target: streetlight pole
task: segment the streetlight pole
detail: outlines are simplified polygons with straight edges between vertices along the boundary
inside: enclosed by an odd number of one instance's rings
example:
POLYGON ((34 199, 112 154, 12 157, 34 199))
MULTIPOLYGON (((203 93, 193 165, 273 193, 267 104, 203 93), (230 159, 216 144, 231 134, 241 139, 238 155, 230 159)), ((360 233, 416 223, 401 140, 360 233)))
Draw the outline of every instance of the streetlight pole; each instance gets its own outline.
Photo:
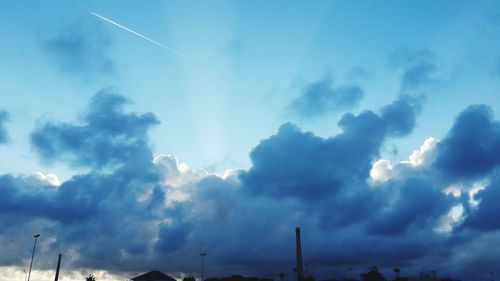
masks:
POLYGON ((208 254, 206 253, 200 253, 200 255, 202 258, 202 268, 201 277, 201 281, 204 281, 204 257, 208 254))
POLYGON ((30 276, 33 262, 36 246, 38 237, 40 237, 40 234, 37 234, 33 236, 35 238, 34 245, 33 249, 32 254, 30 265, 29 271, 28 273, 28 277, 27 281, 31 280, 30 279, 30 276))

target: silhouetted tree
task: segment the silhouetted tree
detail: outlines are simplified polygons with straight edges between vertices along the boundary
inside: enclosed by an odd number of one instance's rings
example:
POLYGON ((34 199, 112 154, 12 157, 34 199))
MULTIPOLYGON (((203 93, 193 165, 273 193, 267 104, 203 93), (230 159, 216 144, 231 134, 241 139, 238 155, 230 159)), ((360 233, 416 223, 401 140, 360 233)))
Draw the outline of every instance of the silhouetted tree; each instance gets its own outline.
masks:
POLYGON ((90 274, 88 275, 90 276, 86 277, 86 281, 96 281, 96 279, 94 275, 90 274))
POLYGON ((398 280, 399 278, 400 269, 398 268, 394 268, 393 270, 395 274, 395 280, 398 280))
POLYGON ((183 280, 184 281, 195 281, 195 278, 192 276, 186 276, 188 277, 184 277, 183 280))
POLYGON ((369 272, 360 274, 360 275, 363 280, 364 281, 386 281, 386 280, 382 273, 379 272, 377 267, 375 266, 370 266, 368 271, 369 272))
POLYGON ((285 273, 284 272, 280 272, 279 275, 280 280, 283 281, 284 281, 285 275, 285 273))

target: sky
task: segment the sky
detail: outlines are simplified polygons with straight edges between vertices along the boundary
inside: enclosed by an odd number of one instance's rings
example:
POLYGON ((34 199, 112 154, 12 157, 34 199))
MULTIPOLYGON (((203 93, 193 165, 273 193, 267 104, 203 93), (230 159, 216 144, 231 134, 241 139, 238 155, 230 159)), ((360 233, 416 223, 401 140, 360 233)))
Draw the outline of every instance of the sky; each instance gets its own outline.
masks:
POLYGON ((35 234, 40 233, 30 281, 44 281, 53 278, 58 253, 63 255, 61 281, 80 280, 92 272, 99 280, 122 280, 157 268, 177 278, 192 275, 200 278, 200 253, 207 252, 205 276, 225 276, 237 273, 277 278, 284 271, 287 280, 293 280, 295 226, 302 228, 304 261, 308 272, 320 279, 346 277, 352 267, 357 275, 375 264, 390 278, 394 267, 399 267, 403 276, 429 270, 465 280, 487 280, 500 266, 500 254, 494 247, 500 240, 500 217, 497 206, 500 199, 500 3, 493 1, 100 1, 19 1, 0 3, 0 121, 0 240, 3 252, 0 258, 0 280, 22 279, 29 265, 35 234), (117 23, 159 44, 110 23, 96 14, 117 23))

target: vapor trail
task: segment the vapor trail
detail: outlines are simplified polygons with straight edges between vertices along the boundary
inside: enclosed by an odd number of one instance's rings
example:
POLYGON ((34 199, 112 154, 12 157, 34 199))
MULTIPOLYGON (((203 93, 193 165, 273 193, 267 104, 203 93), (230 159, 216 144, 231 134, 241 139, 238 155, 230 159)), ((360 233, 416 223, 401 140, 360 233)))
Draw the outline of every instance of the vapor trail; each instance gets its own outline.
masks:
POLYGON ((181 55, 176 51, 175 50, 164 45, 152 39, 126 27, 107 18, 91 11, 89 11, 91 14, 105 21, 117 26, 138 36, 144 39, 161 47, 170 51, 179 56, 181 55))

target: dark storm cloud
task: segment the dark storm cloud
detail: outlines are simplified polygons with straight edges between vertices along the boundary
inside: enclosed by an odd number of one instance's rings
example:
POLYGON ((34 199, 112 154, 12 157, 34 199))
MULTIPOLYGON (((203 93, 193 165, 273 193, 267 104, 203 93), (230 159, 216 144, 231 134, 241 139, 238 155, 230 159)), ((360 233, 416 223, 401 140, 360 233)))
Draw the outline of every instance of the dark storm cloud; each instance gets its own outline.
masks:
POLYGON ((95 168, 117 166, 125 163, 140 162, 153 157, 149 148, 147 132, 151 127, 159 123, 156 117, 151 113, 142 114, 124 113, 122 110, 127 101, 124 97, 115 94, 110 90, 104 90, 93 97, 88 110, 84 113, 81 126, 68 123, 47 122, 39 125, 31 135, 31 144, 42 159, 50 161, 59 160, 64 160, 74 165, 95 168))
POLYGON ((437 68, 434 54, 428 49, 413 50, 405 49, 401 49, 391 54, 390 59, 392 65, 401 70, 401 89, 403 93, 410 90, 417 90, 437 80, 434 76, 437 68))
POLYGON ((311 133, 304 133, 291 124, 282 125, 277 134, 268 139, 261 142, 250 154, 253 165, 249 170, 241 175, 242 180, 254 193, 277 197, 294 197, 311 200, 325 199, 348 181, 353 179, 364 180, 368 176, 372 161, 378 156, 380 148, 386 137, 393 136, 403 136, 411 132, 415 125, 415 119, 419 106, 418 102, 408 96, 402 96, 392 104, 383 107, 380 114, 369 111, 365 111, 356 116, 349 113, 344 115, 338 123, 343 132, 334 137, 326 139, 315 136, 311 133))
POLYGON ((354 85, 341 86, 333 87, 333 79, 329 77, 325 77, 325 78, 304 87, 300 96, 291 102, 288 108, 300 116, 306 118, 318 117, 328 112, 339 111, 349 109, 357 105, 364 95, 364 91, 358 86, 354 85))
POLYGON ((431 179, 424 177, 411 177, 401 181, 389 182, 386 188, 393 189, 393 192, 397 193, 397 199, 392 205, 383 207, 382 211, 378 213, 378 217, 370 222, 369 226, 370 232, 392 236, 405 234, 409 231, 414 231, 417 229, 425 229, 431 227, 436 217, 443 215, 451 208, 453 201, 451 197, 447 198, 435 184, 429 181, 431 179))
MULTIPOLYGON (((94 95, 82 118, 82 124, 60 123, 42 123, 32 134, 32 144, 43 160, 68 162, 75 165, 93 168, 90 172, 73 176, 58 187, 33 177, 18 177, 5 175, 0 178, 0 192, 1 196, 0 218, 4 231, 13 235, 26 228, 19 227, 19 223, 33 227, 43 234, 41 242, 51 251, 69 253, 73 251, 78 252, 78 256, 73 256, 72 266, 118 270, 143 268, 147 264, 155 264, 152 257, 144 257, 154 245, 153 241, 157 236, 166 237, 168 224, 161 221, 170 215, 164 206, 165 193, 169 187, 162 185, 163 175, 163 168, 154 164, 152 155, 148 142, 148 129, 159 122, 152 113, 140 114, 124 112, 125 98, 107 90, 94 95)), ((1 264, 11 263, 11 256, 0 259, 1 264)), ((173 220, 171 233, 185 234, 181 232, 175 232, 177 223, 173 220)), ((163 248, 170 249, 167 242, 161 240, 163 248)), ((51 265, 42 263, 43 268, 51 265)))
POLYGON ((409 134, 413 129, 416 125, 416 114, 421 111, 421 100, 418 98, 402 95, 394 103, 381 107, 381 116, 384 120, 387 125, 388 131, 389 134, 395 136, 404 136, 409 134))
POLYGON ((111 36, 104 30, 98 26, 84 22, 67 27, 62 30, 55 36, 44 41, 44 48, 52 61, 57 65, 60 70, 73 74, 82 74, 87 78, 95 75, 108 74, 115 72, 115 64, 110 54, 112 45, 111 36))
POLYGON ((473 197, 480 202, 477 208, 473 209, 470 216, 468 216, 462 227, 483 231, 492 231, 500 229, 500 214, 498 211, 498 202, 500 202, 500 173, 498 170, 491 180, 490 184, 480 191, 473 197))
POLYGON ((167 225, 161 225, 159 229, 159 240, 155 244, 155 250, 162 253, 167 252, 172 252, 179 249, 185 245, 188 236, 192 228, 192 227, 189 223, 181 222, 176 222, 175 224, 167 225))
MULTIPOLYGON (((338 123, 341 133, 324 139, 289 123, 283 124, 275 134, 259 143, 251 152, 251 167, 247 170, 231 172, 224 177, 182 167, 174 157, 164 156, 154 158, 149 145, 148 131, 159 122, 152 113, 141 114, 125 111, 126 98, 105 90, 94 96, 78 123, 48 122, 39 124, 31 136, 32 145, 42 159, 91 168, 87 172, 74 176, 57 186, 36 177, 0 175, 0 242, 6 246, 6 253, 0 257, 1 265, 21 265, 24 257, 14 254, 22 248, 29 257, 30 249, 22 239, 12 240, 36 229, 42 233, 40 255, 62 252, 68 259, 67 268, 103 269, 117 272, 144 271, 150 268, 158 268, 171 272, 198 273, 200 251, 209 252, 211 274, 241 273, 273 276, 277 272, 289 272, 294 262, 294 227, 302 226, 305 263, 317 265, 365 266, 372 264, 390 267, 402 264, 429 264, 433 259, 440 258, 446 262, 457 255, 455 250, 481 236, 483 230, 494 231, 498 224, 487 225, 487 218, 496 220, 494 208, 498 195, 498 180, 492 180, 490 186, 476 195, 481 201, 477 208, 465 211, 470 215, 461 231, 442 234, 435 230, 448 220, 447 214, 454 205, 467 203, 467 198, 455 198, 442 192, 447 185, 440 179, 453 174, 453 169, 436 168, 437 161, 418 166, 403 163, 395 164, 398 174, 386 181, 370 182, 370 171, 387 138, 407 136, 414 129, 420 108, 419 99, 403 96, 377 111, 365 111, 359 114, 345 114, 338 123), (469 229, 476 231, 476 236, 463 234, 469 229)), ((458 131, 469 128, 463 125, 472 110, 468 109, 458 117, 452 130, 435 152, 442 157, 461 152, 449 145, 458 131)), ((493 143, 498 137, 485 138, 499 125, 491 119, 491 112, 473 108, 472 112, 486 119, 477 128, 490 133, 469 141, 493 143)), ((53 263, 45 260, 38 263, 41 268, 53 268, 53 263)))
POLYGON ((9 120, 9 113, 5 111, 1 110, 0 111, 0 144, 4 144, 8 142, 9 140, 9 136, 5 127, 5 125, 9 120))
POLYGON ((500 163, 500 122, 493 120, 493 113, 491 108, 485 105, 478 105, 469 107, 465 110, 456 118, 455 123, 445 138, 440 142, 438 152, 436 165, 440 169, 452 179, 476 179, 486 175, 500 163))
POLYGON ((50 194, 50 190, 45 185, 39 185, 36 181, 25 178, 18 178, 8 175, 4 175, 0 177, 0 189, 2 195, 0 201, 0 209, 4 212, 15 214, 19 218, 31 217, 33 211, 37 212, 41 211, 40 216, 49 216, 54 210, 48 210, 43 207, 50 205, 50 196, 46 197, 39 201, 38 196, 46 191, 50 194))
POLYGON ((330 265, 369 264, 373 263, 389 265, 412 260, 435 254, 445 240, 434 229, 439 223, 439 219, 447 213, 453 205, 454 200, 441 192, 441 187, 433 185, 431 177, 404 177, 370 187, 367 182, 372 162, 378 158, 383 142, 389 137, 398 137, 410 134, 415 125, 415 118, 420 109, 419 100, 403 95, 397 101, 381 108, 380 113, 366 111, 358 115, 345 114, 338 123, 343 132, 331 138, 322 138, 302 131, 292 124, 284 124, 275 135, 261 142, 251 153, 252 167, 239 175, 245 192, 257 197, 247 196, 246 198, 270 200, 277 210, 289 210, 283 213, 274 210, 273 215, 282 216, 283 221, 294 221, 312 233, 308 241, 309 258, 316 264, 330 265), (423 201, 432 203, 422 205, 423 201))

